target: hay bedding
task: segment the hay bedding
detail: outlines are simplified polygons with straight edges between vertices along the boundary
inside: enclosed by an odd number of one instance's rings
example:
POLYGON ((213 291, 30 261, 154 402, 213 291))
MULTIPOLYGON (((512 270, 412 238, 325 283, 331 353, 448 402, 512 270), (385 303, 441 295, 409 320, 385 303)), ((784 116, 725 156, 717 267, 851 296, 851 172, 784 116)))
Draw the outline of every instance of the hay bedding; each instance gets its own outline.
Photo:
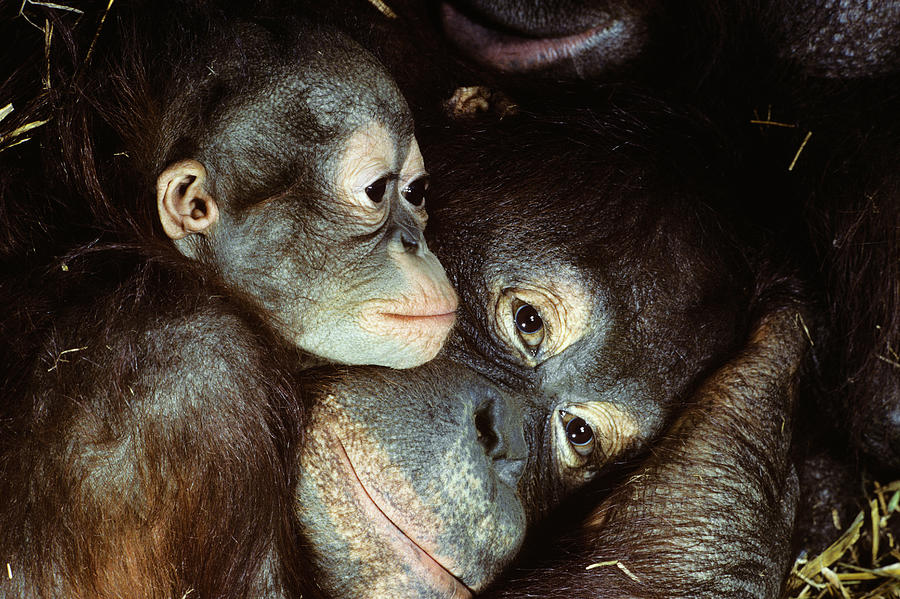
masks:
MULTIPOLYGON (((828 598, 851 599, 879 599, 900 598, 900 526, 900 518, 897 513, 900 502, 900 480, 884 485, 875 482, 867 500, 868 504, 830 546, 818 556, 800 556, 794 564, 783 594, 784 599, 811 599, 828 598)), ((835 514, 835 526, 840 529, 841 525, 835 514)))

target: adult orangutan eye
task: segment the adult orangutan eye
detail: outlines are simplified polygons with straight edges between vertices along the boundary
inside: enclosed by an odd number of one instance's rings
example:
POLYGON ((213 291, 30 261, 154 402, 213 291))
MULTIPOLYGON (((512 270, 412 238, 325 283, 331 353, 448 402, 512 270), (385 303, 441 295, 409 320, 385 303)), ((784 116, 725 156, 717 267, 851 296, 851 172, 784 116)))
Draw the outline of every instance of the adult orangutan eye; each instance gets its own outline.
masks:
POLYGON ((380 178, 365 188, 366 194, 371 201, 377 204, 381 202, 385 194, 387 182, 387 177, 380 178))
POLYGON ((558 294, 539 284, 502 288, 496 300, 493 323, 496 332, 507 349, 517 356, 518 360, 529 367, 536 368, 565 349, 583 333, 581 310, 577 310, 558 294))
POLYGON ((560 414, 565 431, 565 435, 568 442, 577 453, 582 456, 588 456, 593 452, 595 443, 595 438, 593 430, 589 424, 582 418, 561 410, 560 414))
POLYGON ((409 183, 401 192, 404 198, 413 206, 420 207, 425 203, 425 194, 428 188, 429 182, 428 177, 421 177, 409 183))
POLYGON ((522 302, 513 302, 513 308, 514 312, 513 316, 517 332, 523 343, 528 347, 532 354, 536 354, 540 346, 544 339, 544 323, 537 309, 530 304, 522 302))

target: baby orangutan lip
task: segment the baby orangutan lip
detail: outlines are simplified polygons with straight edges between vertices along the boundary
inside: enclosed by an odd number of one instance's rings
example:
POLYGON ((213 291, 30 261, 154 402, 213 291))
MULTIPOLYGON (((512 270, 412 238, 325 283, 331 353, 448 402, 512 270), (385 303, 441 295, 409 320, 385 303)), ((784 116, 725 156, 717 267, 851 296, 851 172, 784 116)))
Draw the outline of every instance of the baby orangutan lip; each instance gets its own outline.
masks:
POLYGON ((451 326, 455 320, 455 312, 450 312, 435 314, 403 314, 382 312, 381 316, 392 319, 411 324, 421 323, 431 326, 451 326))
POLYGON ((345 449, 340 441, 335 439, 332 443, 334 451, 346 471, 358 503, 368 521, 378 528, 386 545, 419 576, 422 581, 426 582, 448 599, 472 599, 472 592, 450 572, 393 522, 384 512, 359 478, 345 449))
POLYGON ((459 301, 454 295, 421 301, 398 302, 372 302, 367 310, 363 312, 360 325, 363 329, 377 334, 418 343, 424 343, 435 346, 435 353, 440 347, 455 322, 455 312, 459 301))
POLYGON ((615 22, 591 28, 584 31, 561 37, 530 37, 502 32, 477 23, 447 3, 443 3, 441 16, 445 32, 455 42, 482 61, 498 69, 506 71, 525 71, 542 67, 566 58, 574 57, 604 43, 609 38, 618 34, 622 24, 615 22))

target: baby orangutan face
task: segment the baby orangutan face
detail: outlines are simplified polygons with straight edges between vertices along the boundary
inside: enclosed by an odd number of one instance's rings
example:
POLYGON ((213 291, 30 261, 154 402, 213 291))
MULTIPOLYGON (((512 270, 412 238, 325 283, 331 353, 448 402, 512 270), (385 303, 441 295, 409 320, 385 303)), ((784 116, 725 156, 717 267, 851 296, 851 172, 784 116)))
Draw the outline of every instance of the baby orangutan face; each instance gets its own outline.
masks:
POLYGON ((166 166, 157 181, 158 210, 163 229, 183 253, 215 267, 229 285, 260 305, 288 341, 311 353, 335 362, 407 368, 429 361, 440 350, 454 322, 458 298, 443 269, 425 242, 427 176, 407 105, 391 79, 371 56, 341 36, 327 39, 328 52, 310 54, 301 74, 294 63, 271 67, 283 76, 266 79, 258 94, 227 102, 194 156, 166 166), (328 79, 333 72, 341 72, 341 80, 328 79))

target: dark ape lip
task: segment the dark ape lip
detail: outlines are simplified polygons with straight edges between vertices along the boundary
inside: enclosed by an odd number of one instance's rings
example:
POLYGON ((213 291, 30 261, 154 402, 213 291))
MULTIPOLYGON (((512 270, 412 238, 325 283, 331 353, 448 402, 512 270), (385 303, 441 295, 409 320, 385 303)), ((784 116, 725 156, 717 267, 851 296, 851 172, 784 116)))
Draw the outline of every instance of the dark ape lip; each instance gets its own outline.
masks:
POLYGON ((445 33, 454 41, 465 47, 470 48, 471 53, 481 60, 501 70, 512 71, 522 71, 539 68, 567 58, 576 56, 593 48, 606 36, 612 33, 615 25, 601 25, 573 34, 557 37, 531 37, 500 31, 474 21, 444 1, 441 8, 441 20, 445 33))
POLYGON ((426 570, 430 567, 436 567, 439 578, 449 583, 453 590, 452 599, 470 599, 473 595, 472 591, 429 553, 407 534, 385 513, 360 479, 343 445, 338 438, 334 438, 333 442, 340 451, 340 456, 343 460, 346 468, 353 476, 361 492, 358 496, 363 500, 364 504, 374 509, 367 509, 370 515, 379 516, 383 524, 387 526, 403 544, 405 549, 412 552, 412 559, 421 556, 426 560, 423 564, 426 570))

